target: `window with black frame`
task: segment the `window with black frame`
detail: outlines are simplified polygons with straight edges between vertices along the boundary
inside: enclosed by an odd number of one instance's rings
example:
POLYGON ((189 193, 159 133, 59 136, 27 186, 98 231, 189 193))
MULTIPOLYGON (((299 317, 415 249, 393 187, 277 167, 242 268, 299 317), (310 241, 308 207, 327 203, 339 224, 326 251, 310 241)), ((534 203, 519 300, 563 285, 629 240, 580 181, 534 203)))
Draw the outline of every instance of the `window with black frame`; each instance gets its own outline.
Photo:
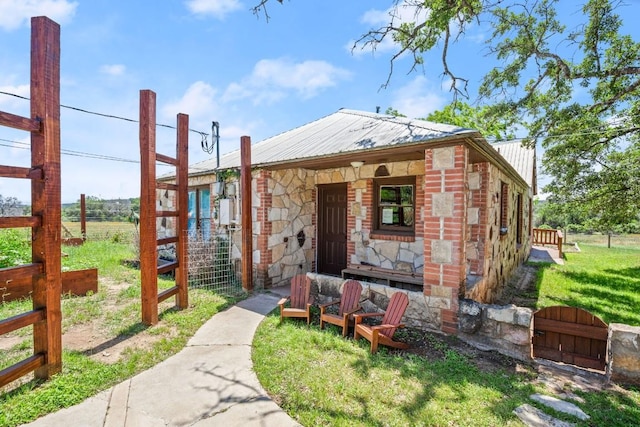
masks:
POLYGON ((375 231, 390 234, 413 234, 415 227, 415 177, 402 177, 400 178, 393 178, 377 179, 374 181, 375 185, 374 214, 375 231))

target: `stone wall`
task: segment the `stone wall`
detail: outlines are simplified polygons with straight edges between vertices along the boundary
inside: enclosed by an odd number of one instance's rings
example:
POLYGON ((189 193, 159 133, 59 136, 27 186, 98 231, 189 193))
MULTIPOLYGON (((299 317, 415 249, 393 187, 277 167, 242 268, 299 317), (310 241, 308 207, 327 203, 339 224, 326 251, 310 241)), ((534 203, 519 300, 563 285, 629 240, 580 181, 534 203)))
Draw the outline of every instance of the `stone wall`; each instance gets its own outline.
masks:
POLYGON ((303 169, 288 169, 272 171, 267 182, 267 191, 270 196, 270 206, 267 212, 266 224, 270 224, 271 231, 263 230, 263 235, 268 237, 266 246, 271 255, 267 272, 271 287, 286 283, 294 276, 298 274, 313 271, 315 264, 315 246, 316 226, 315 222, 316 202, 315 177, 314 171, 303 169))
POLYGON ((531 223, 529 216, 531 211, 532 195, 531 190, 519 184, 494 166, 487 163, 481 163, 470 167, 468 192, 466 256, 467 260, 466 282, 463 297, 488 304, 496 300, 501 294, 507 282, 517 267, 525 261, 531 249, 531 223), (507 229, 501 231, 501 209, 503 205, 503 195, 501 189, 503 183, 507 186, 506 197, 506 219, 507 229), (475 224, 483 224, 482 229, 475 224), (521 205, 517 204, 520 195, 521 205))
MULTIPOLYGON (((368 282, 360 281, 362 285, 361 304, 365 312, 380 312, 385 310, 392 295, 397 292, 405 292, 409 298, 409 305, 402 320, 405 325, 425 330, 436 331, 440 330, 441 319, 439 317, 441 311, 432 309, 433 302, 421 292, 408 291, 368 282)), ((344 280, 340 278, 313 273, 306 273, 312 282, 312 290, 317 304, 327 303, 340 297, 344 280)))
POLYGON ((533 311, 528 308, 518 307, 514 305, 500 306, 482 304, 471 300, 465 299, 460 301, 458 336, 462 340, 483 350, 495 350, 501 353, 520 360, 531 360, 531 328, 533 311))
MULTIPOLYGON (((495 350, 501 353, 520 360, 528 361, 532 359, 531 351, 533 310, 513 305, 501 306, 483 304, 470 300, 461 300, 460 304, 458 336, 462 340, 483 350, 495 350)), ((608 340, 608 361, 605 374, 616 383, 640 385, 640 327, 613 323, 609 325, 608 340)))
POLYGON ((640 328, 622 324, 613 323, 609 325, 608 342, 608 355, 609 359, 608 370, 608 374, 613 381, 620 383, 640 385, 640 328))
POLYGON ((373 181, 376 169, 381 164, 366 164, 358 168, 349 166, 318 171, 316 177, 316 185, 344 183, 348 183, 347 232, 348 237, 347 250, 349 263, 356 264, 366 263, 383 268, 408 272, 422 273, 424 264, 422 231, 423 207, 423 189, 424 161, 403 161, 384 164, 389 173, 388 177, 397 177, 416 176, 416 198, 415 215, 417 219, 415 237, 409 238, 399 238, 395 236, 385 236, 373 234, 373 181))

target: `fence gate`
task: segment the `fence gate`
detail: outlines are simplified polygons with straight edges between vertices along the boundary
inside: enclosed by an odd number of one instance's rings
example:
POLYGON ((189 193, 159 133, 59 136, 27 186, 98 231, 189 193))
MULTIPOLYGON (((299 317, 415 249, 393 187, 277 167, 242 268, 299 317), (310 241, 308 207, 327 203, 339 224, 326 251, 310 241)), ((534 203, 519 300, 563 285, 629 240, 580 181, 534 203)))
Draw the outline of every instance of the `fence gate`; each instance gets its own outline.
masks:
POLYGON ((608 325, 594 315, 580 308, 561 306, 543 308, 534 314, 534 330, 532 342, 533 357, 546 359, 604 371, 606 364, 608 325))

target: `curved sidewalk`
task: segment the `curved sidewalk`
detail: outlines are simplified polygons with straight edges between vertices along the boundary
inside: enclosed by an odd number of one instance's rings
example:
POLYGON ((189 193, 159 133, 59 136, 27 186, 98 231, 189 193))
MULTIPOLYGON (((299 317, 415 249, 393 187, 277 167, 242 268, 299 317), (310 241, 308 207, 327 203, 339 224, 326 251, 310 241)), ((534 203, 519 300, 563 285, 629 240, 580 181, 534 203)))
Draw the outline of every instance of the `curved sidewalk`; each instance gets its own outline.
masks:
POLYGON ((77 405, 43 417, 25 426, 40 427, 102 427, 207 426, 300 426, 271 400, 259 383, 252 368, 251 345, 256 328, 266 315, 277 306, 280 295, 269 293, 260 293, 240 302, 226 310, 215 315, 200 328, 182 351, 157 365, 77 405))

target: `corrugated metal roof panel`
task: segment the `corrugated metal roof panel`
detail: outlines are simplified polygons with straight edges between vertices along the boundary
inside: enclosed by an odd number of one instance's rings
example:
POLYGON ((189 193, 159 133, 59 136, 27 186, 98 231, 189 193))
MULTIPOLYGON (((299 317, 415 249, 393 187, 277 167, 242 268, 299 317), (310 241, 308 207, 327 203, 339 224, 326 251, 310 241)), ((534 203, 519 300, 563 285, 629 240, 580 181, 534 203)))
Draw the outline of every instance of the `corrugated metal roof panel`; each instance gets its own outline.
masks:
POLYGON ((523 147, 522 140, 516 140, 497 144, 492 144, 492 147, 496 149, 508 163, 510 163, 527 184, 535 190, 536 186, 534 181, 536 176, 535 170, 536 166, 535 159, 535 149, 524 146, 523 147))
MULTIPOLYGON (((343 153, 356 153, 368 150, 404 144, 417 143, 449 137, 456 137, 476 131, 455 126, 353 110, 342 109, 334 113, 309 123, 253 144, 251 148, 252 154, 252 166, 260 167, 297 160, 320 158, 343 153)), ((535 159, 535 150, 522 146, 520 139, 503 143, 491 145, 517 172, 529 186, 536 190, 535 159)), ((216 162, 214 158, 189 166, 189 174, 204 174, 216 171, 216 162)), ((240 149, 222 156, 220 163, 220 169, 240 168, 240 149)))
MULTIPOLYGON (((266 139, 252 145, 252 166, 262 166, 282 162, 326 156, 332 154, 355 152, 375 148, 389 147, 397 144, 413 143, 462 134, 471 131, 464 128, 425 121, 345 109, 342 109, 334 113, 294 129, 266 139)), ((240 167, 240 151, 236 150, 223 156, 220 161, 220 168, 240 167)), ((189 173, 200 173, 216 169, 214 158, 191 166, 189 173)))

